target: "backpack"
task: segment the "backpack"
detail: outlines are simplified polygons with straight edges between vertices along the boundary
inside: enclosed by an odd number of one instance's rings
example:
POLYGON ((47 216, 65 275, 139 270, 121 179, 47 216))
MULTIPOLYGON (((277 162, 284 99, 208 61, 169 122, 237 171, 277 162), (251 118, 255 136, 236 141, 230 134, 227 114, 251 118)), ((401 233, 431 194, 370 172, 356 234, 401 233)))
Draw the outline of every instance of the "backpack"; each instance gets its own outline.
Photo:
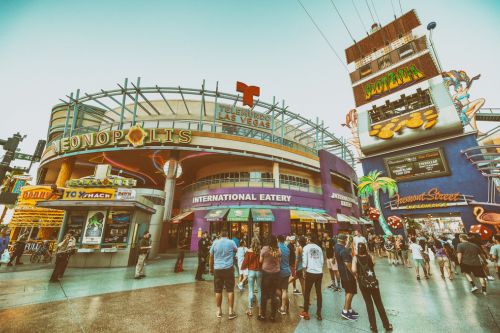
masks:
POLYGON ((370 265, 367 264, 372 261, 371 260, 368 256, 368 260, 366 264, 362 262, 358 256, 357 260, 358 278, 358 280, 360 287, 365 288, 378 288, 379 283, 374 271, 370 269, 370 265))

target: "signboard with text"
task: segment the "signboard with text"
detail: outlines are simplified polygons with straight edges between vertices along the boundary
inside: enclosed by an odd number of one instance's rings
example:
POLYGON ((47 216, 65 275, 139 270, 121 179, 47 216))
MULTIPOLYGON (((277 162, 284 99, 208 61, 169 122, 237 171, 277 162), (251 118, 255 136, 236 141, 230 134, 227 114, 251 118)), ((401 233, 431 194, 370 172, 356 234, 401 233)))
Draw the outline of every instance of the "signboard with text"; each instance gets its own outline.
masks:
POLYGON ((384 158, 384 162, 388 176, 399 182, 408 181, 438 177, 449 175, 451 174, 443 151, 441 148, 435 148, 433 149, 425 150, 407 154, 384 158))
POLYGON ((112 200, 115 198, 115 194, 116 190, 107 188, 71 188, 65 190, 63 195, 62 200, 112 200))

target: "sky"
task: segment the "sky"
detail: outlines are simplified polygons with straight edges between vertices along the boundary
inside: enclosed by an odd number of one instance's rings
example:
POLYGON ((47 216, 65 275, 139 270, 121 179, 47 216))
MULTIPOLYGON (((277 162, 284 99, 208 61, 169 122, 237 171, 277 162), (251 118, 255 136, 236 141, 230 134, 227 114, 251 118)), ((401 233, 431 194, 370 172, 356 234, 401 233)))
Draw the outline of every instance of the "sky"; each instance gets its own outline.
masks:
MULTIPOLYGON (((337 136, 349 136, 349 132, 341 126, 345 114, 354 104, 350 82, 345 66, 345 49, 353 43, 331 3, 336 5, 354 39, 360 40, 373 22, 367 4, 376 20, 385 25, 403 12, 415 8, 422 23, 438 22, 432 38, 444 70, 463 69, 471 76, 482 74, 471 90, 471 98, 485 97, 485 107, 500 107, 500 95, 497 91, 500 65, 497 59, 500 49, 499 30, 500 1, 490 0, 301 0, 342 60, 342 64, 318 32, 297 0, 255 0, 247 1, 225 0, 145 0, 139 1, 117 0, 43 0, 0 0, 0 96, 3 106, 0 112, 0 138, 5 138, 16 132, 27 135, 20 147, 23 153, 33 153, 37 140, 45 139, 51 108, 76 89, 89 93, 115 88, 127 77, 133 80, 140 75, 141 85, 178 86, 199 88, 204 78, 208 89, 214 89, 217 80, 221 91, 235 94, 235 81, 261 86, 261 100, 271 102, 273 96, 287 104, 290 110, 312 119, 319 117, 337 136), (361 22, 356 13, 353 2, 360 13, 361 22)), ((23 165, 16 161, 12 165, 23 165)))

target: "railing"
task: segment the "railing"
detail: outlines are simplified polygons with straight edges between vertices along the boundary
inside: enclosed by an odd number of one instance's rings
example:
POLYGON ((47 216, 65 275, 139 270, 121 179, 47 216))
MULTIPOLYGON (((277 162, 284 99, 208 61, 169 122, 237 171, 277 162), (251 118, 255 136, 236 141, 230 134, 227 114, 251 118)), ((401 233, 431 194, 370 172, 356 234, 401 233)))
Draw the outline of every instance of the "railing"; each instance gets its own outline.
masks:
POLYGON ((183 193, 187 193, 196 191, 212 189, 231 188, 275 188, 292 190, 304 192, 321 194, 322 190, 320 186, 314 186, 306 184, 294 182, 281 182, 277 188, 275 185, 274 179, 270 178, 260 179, 262 178, 256 179, 226 178, 224 179, 203 180, 189 185, 183 188, 183 193))
MULTIPOLYGON (((170 128, 206 132, 227 134, 274 143, 295 150, 311 154, 317 156, 317 150, 313 148, 273 135, 269 132, 263 131, 253 128, 219 121, 216 123, 206 121, 192 120, 149 120, 135 122, 145 128, 170 128)), ((119 130, 119 122, 114 123, 101 123, 103 124, 77 128, 73 131, 73 135, 104 131, 119 130)), ((132 126, 132 122, 123 122, 123 129, 127 129, 132 126)), ((63 134, 62 132, 51 139, 49 143, 61 138, 63 134)))

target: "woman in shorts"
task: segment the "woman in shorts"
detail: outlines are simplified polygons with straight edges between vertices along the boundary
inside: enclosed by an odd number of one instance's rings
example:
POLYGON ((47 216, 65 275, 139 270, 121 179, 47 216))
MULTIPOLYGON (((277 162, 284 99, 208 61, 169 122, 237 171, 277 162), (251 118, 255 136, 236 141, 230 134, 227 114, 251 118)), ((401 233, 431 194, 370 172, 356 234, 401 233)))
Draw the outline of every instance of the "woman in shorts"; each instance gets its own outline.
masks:
POLYGON ((446 251, 443 245, 440 240, 436 239, 434 241, 434 251, 436 259, 438 263, 441 274, 441 276, 444 280, 445 277, 444 272, 445 267, 447 269, 449 280, 453 280, 453 273, 451 269, 451 265, 450 260, 447 255, 446 251))

